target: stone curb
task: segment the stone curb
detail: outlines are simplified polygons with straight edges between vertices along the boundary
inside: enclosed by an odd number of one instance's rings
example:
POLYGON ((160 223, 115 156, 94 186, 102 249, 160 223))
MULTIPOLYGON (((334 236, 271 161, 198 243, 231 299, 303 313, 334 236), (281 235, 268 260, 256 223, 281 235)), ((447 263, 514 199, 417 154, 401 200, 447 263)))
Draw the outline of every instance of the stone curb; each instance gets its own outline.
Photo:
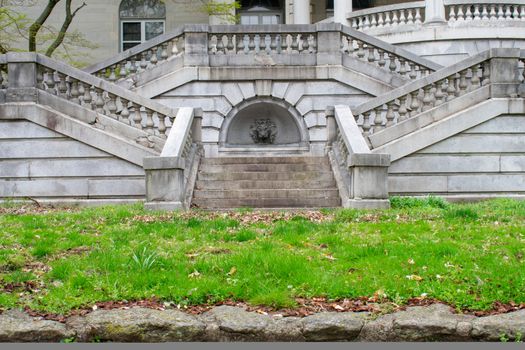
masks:
POLYGON ((525 334, 525 310, 504 314, 483 317, 455 314, 448 305, 434 304, 430 306, 409 307, 405 310, 377 317, 369 313, 360 313, 348 312, 342 313, 328 312, 316 314, 302 318, 294 317, 281 317, 248 312, 241 308, 229 306, 219 306, 200 315, 190 315, 178 310, 168 310, 162 311, 137 307, 127 309, 97 310, 85 316, 75 316, 68 318, 65 324, 31 317, 19 310, 9 310, 0 315, 0 342, 58 342, 66 339, 81 342, 101 341, 122 342, 225 341, 500 341, 502 336, 511 341, 519 339, 525 334))

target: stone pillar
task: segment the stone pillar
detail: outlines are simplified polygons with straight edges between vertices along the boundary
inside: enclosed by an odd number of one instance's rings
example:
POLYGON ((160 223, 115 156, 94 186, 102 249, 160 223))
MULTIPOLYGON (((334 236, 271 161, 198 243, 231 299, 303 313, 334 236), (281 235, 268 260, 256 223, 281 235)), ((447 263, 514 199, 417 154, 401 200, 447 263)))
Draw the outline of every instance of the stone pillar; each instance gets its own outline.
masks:
POLYGON ((520 49, 496 48, 491 50, 491 58, 489 62, 489 66, 491 90, 491 95, 493 98, 504 97, 517 97, 521 83, 520 82, 519 60, 520 56, 520 49))
POLYGON ((337 137, 337 123, 335 119, 335 110, 333 106, 331 106, 326 108, 325 112, 326 118, 327 142, 327 146, 330 146, 336 141, 337 137))
POLYGON ((208 41, 209 25, 200 24, 185 25, 184 36, 185 44, 184 65, 189 66, 209 66, 208 45, 208 41))
POLYGON ((349 25, 347 18, 347 13, 352 11, 352 0, 334 0, 334 22, 343 24, 344 25, 349 25))
POLYGON ((317 50, 317 65, 342 65, 342 55, 340 50, 341 42, 341 24, 337 23, 316 23, 317 33, 317 41, 318 45, 317 50))
POLYGON ((388 168, 390 164, 390 154, 354 153, 349 158, 349 169, 351 176, 351 196, 347 203, 344 204, 345 207, 358 208, 387 208, 390 206, 388 188, 388 168))
POLYGON ((294 17, 294 24, 310 24, 310 17, 311 19, 310 10, 310 1, 308 0, 294 0, 294 6, 293 11, 294 17))
POLYGON ((175 210, 184 208, 184 200, 185 192, 184 179, 185 159, 178 157, 145 157, 143 163, 143 167, 146 174, 146 199, 145 208, 151 210, 175 210))
POLYGON ((427 24, 445 22, 446 20, 445 15, 445 11, 444 0, 425 0, 425 23, 427 24))
POLYGON ((37 94, 36 90, 37 80, 37 55, 33 53, 10 53, 7 54, 8 74, 8 87, 6 95, 6 102, 32 102, 37 100, 37 94))

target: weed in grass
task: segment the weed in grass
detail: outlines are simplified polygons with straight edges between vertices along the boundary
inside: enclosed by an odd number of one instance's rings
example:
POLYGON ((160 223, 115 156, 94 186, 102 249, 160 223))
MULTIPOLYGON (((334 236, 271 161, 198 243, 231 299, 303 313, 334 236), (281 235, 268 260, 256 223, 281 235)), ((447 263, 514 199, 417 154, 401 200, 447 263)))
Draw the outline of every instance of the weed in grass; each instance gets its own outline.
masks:
POLYGON ((137 268, 137 269, 145 271, 150 270, 158 263, 158 256, 157 252, 146 246, 142 246, 135 249, 132 253, 131 259, 133 267, 137 268))
POLYGON ((471 220, 475 220, 479 218, 479 214, 472 208, 466 207, 461 207, 457 208, 451 208, 446 211, 444 216, 448 219, 458 219, 471 220))
POLYGON ((440 197, 432 196, 425 197, 421 198, 413 197, 406 197, 394 196, 390 198, 391 207, 394 209, 402 209, 417 208, 428 207, 432 208, 445 209, 451 205, 447 201, 440 197))

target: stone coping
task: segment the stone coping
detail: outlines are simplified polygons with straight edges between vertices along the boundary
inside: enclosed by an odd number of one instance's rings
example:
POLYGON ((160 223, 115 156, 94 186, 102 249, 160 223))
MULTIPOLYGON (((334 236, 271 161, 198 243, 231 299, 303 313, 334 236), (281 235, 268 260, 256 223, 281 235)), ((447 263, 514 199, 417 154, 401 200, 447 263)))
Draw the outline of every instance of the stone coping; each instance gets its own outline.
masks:
POLYGON ((443 304, 433 304, 429 306, 419 306, 409 307, 402 311, 379 316, 365 312, 323 312, 304 317, 283 317, 277 314, 271 315, 245 311, 242 307, 226 306, 219 306, 199 315, 192 315, 176 309, 160 310, 137 307, 108 310, 96 310, 84 316, 73 316, 66 319, 64 323, 34 318, 18 310, 9 310, 0 315, 0 342, 56 342, 65 341, 90 342, 94 341, 129 342, 217 341, 500 341, 503 337, 509 341, 520 340, 525 331, 525 310, 482 317, 454 313, 450 307, 443 304))

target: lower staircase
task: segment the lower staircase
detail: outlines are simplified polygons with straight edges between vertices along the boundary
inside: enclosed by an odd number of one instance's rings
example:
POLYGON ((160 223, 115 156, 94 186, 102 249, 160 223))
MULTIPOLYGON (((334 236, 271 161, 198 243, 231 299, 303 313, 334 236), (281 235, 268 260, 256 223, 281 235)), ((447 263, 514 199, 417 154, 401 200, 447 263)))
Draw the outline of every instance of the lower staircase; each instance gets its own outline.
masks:
POLYGON ((206 209, 237 208, 241 207, 262 208, 304 208, 337 207, 341 206, 341 201, 332 170, 327 157, 288 156, 286 157, 242 157, 220 158, 203 158, 199 167, 192 205, 194 207, 206 209))

